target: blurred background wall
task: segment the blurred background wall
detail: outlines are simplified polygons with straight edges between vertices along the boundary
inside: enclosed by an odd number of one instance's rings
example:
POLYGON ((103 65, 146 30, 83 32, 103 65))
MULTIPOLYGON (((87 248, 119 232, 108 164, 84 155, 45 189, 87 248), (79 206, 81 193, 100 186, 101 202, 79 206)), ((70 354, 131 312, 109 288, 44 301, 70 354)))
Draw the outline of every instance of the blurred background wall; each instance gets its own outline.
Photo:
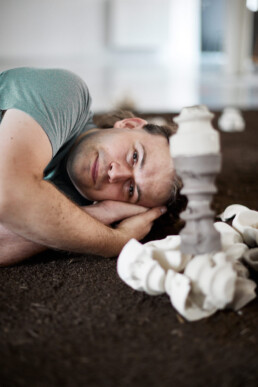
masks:
POLYGON ((102 112, 122 104, 144 112, 176 112, 184 106, 205 103, 212 109, 219 109, 231 105, 247 109, 258 107, 258 77, 256 69, 255 49, 256 41, 256 14, 247 8, 245 0, 43 0, 0 0, 0 71, 16 66, 60 67, 69 69, 79 74, 89 86, 93 99, 93 109, 97 112, 102 112))

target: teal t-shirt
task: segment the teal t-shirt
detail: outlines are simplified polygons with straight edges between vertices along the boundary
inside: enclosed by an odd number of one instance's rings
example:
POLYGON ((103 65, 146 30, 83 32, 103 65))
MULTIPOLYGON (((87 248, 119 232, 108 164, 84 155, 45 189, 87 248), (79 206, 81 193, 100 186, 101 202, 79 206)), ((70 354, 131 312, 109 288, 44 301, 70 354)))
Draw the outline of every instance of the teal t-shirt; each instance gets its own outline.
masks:
POLYGON ((86 84, 81 78, 68 70, 58 69, 43 69, 22 67, 5 71, 0 74, 0 122, 2 115, 2 111, 13 108, 24 111, 36 120, 46 133, 50 141, 53 152, 53 157, 51 161, 45 169, 45 178, 52 181, 65 193, 80 205, 88 203, 77 191, 69 180, 64 163, 68 152, 79 135, 96 126, 93 122, 93 115, 90 109, 91 103, 91 98, 86 84), (69 185, 69 190, 65 188, 69 185))

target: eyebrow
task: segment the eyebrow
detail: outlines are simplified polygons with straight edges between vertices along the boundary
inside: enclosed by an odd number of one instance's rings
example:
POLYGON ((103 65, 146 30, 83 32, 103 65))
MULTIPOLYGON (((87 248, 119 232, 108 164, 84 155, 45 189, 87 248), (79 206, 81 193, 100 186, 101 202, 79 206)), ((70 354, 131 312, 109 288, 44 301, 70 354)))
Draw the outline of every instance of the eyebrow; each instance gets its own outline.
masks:
MULTIPOLYGON (((141 144, 141 146, 143 149, 142 160, 141 158, 140 167, 138 168, 142 169, 145 163, 146 159, 146 152, 145 148, 143 144, 141 144)), ((138 196, 136 201, 135 204, 136 204, 140 201, 142 194, 141 190, 139 186, 140 185, 136 185, 136 188, 138 196)))

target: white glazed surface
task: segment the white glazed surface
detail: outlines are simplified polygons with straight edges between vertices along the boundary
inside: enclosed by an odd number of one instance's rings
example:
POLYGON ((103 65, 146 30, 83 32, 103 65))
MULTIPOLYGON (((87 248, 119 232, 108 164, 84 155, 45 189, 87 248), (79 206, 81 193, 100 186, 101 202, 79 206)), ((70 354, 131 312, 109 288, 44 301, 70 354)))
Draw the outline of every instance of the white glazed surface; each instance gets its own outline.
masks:
POLYGON ((231 234, 231 226, 219 228, 225 230, 230 235, 225 237, 224 252, 194 256, 184 256, 180 251, 180 236, 170 236, 162 240, 149 242, 143 245, 135 240, 129 241, 120 254, 117 265, 118 273, 125 282, 134 289, 145 292, 151 295, 157 295, 166 292, 170 298, 172 305, 183 317, 190 321, 198 320, 210 316, 219 309, 230 307, 236 310, 242 307, 256 297, 254 290, 256 286, 254 282, 248 279, 248 269, 238 260, 243 253, 239 254, 239 244, 243 250, 243 243, 237 242, 242 239, 234 229, 231 234), (231 248, 231 255, 225 252, 231 248))
POLYGON ((245 128, 245 123, 242 115, 240 110, 235 108, 225 108, 223 111, 222 115, 219 117, 218 122, 219 129, 226 132, 236 132, 243 131, 245 128))
POLYGON ((217 308, 222 309, 230 302, 233 300, 235 289, 235 285, 237 274, 233 268, 232 263, 228 261, 225 253, 218 252, 214 255, 210 254, 195 256, 186 267, 184 274, 191 279, 192 286, 197 296, 198 292, 204 299, 203 303, 204 309, 217 308))
MULTIPOLYGON (((235 204, 227 207, 223 213, 218 216, 224 221, 228 220, 233 218, 232 225, 235 230, 242 236, 244 243, 251 247, 254 247, 258 245, 258 211, 251 210, 247 207, 239 204, 235 204)), ((224 225, 220 227, 225 227, 224 225)), ((216 222, 215 225, 216 228, 216 222)))
POLYGON ((160 265, 166 270, 171 269, 175 270, 179 272, 185 267, 186 263, 190 261, 192 255, 186 255, 181 253, 180 248, 181 243, 181 239, 179 235, 175 235, 171 236, 168 236, 164 239, 161 240, 151 241, 145 244, 145 247, 149 249, 153 258, 154 259, 159 262, 160 265))
POLYGON ((221 236, 221 242, 224 248, 226 248, 231 245, 237 243, 242 243, 243 241, 243 239, 240 233, 226 223, 222 222, 216 222, 215 221, 214 226, 221 236))
POLYGON ((258 271, 258 248, 254 248, 245 252, 244 256, 243 257, 244 261, 248 263, 254 270, 258 271))
POLYGON ((218 154, 220 151, 219 133, 211 126, 211 118, 214 116, 209 111, 206 106, 201 105, 196 107, 183 108, 179 116, 175 117, 174 121, 179 124, 177 132, 170 139, 170 152, 172 157, 185 156, 198 156, 208 154, 218 154))
POLYGON ((117 270, 120 277, 124 282, 135 290, 144 291, 151 295, 156 295, 164 293, 165 270, 151 257, 150 250, 146 248, 140 243, 134 239, 131 239, 124 247, 120 253, 117 265, 117 270))
POLYGON ((170 300, 175 309, 185 318, 189 321, 193 321, 208 317, 217 311, 215 307, 206 310, 200 307, 200 302, 195 302, 192 298, 192 287, 191 280, 186 276, 182 274, 169 270, 167 274, 165 284, 166 292, 170 298, 170 300))
POLYGON ((223 221, 229 220, 230 219, 237 215, 239 213, 245 210, 248 210, 249 208, 245 206, 238 204, 233 204, 229 206, 224 210, 224 212, 217 216, 223 221))
POLYGON ((245 210, 237 214, 233 220, 232 224, 235 229, 240 232, 243 237, 244 241, 248 246, 253 247, 257 246, 258 244, 258 211, 249 210, 245 210))

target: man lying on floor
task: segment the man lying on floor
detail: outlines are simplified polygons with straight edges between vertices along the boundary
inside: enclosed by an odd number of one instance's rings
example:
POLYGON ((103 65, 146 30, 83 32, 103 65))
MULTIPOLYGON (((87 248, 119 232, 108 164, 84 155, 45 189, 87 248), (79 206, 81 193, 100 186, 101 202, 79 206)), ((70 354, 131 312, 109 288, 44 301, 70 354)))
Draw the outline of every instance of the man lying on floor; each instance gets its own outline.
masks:
POLYGON ((76 75, 66 70, 48 69, 17 68, 0 73, 0 265, 6 265, 16 263, 48 248, 58 249, 82 253, 90 253, 109 257, 118 255, 123 246, 132 238, 141 239, 150 231, 153 221, 166 211, 165 205, 170 199, 175 187, 175 179, 173 166, 169 151, 168 139, 171 134, 168 128, 150 125, 144 120, 128 113, 127 118, 121 116, 108 116, 108 121, 101 127, 108 127, 104 130, 94 125, 90 108, 91 100, 86 84, 76 75), (109 227, 115 222, 119 224, 115 227, 109 227))

